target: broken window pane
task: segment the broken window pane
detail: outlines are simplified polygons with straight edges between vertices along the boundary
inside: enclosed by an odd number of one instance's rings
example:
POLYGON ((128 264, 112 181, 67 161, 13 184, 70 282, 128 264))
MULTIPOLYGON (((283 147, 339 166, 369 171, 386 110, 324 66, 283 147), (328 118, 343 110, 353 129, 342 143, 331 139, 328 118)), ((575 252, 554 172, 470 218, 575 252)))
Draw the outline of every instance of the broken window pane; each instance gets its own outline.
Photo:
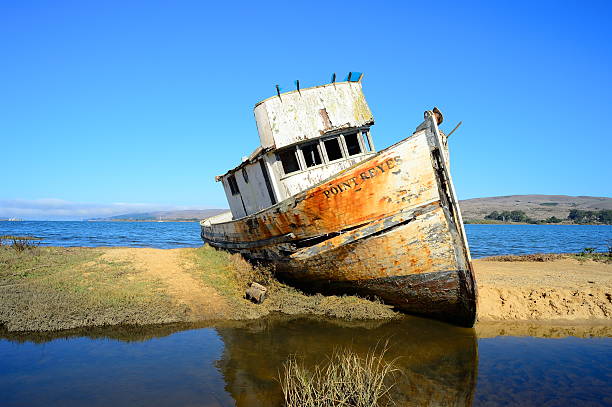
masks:
POLYGON ((349 156, 355 155, 361 153, 361 148, 358 140, 357 133, 352 133, 354 134, 349 134, 344 136, 349 156))
POLYGON ((304 156, 304 159, 307 167, 310 167, 318 165, 322 163, 321 157, 319 153, 318 147, 318 143, 314 144, 311 144, 300 147, 304 156))
POLYGON ((362 133, 363 145, 366 152, 371 152, 372 150, 372 148, 369 140, 368 133, 367 131, 362 131, 362 133))
POLYGON ((300 170, 295 148, 292 148, 278 153, 280 159, 283 167, 284 173, 287 174, 298 171, 300 170))
POLYGON ((334 161, 343 158, 342 150, 340 146, 339 139, 337 138, 330 138, 332 139, 325 140, 324 143, 327 154, 328 161, 334 161))
POLYGON ((234 175, 230 175, 227 180, 230 188, 231 192, 232 195, 236 195, 240 193, 236 180, 234 175))

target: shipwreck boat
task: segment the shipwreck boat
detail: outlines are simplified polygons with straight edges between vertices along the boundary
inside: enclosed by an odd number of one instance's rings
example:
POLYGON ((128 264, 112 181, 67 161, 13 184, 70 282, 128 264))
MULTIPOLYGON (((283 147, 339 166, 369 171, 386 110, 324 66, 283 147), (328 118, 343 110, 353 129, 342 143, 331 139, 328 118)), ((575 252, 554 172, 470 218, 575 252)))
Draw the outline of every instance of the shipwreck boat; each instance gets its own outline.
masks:
POLYGON ((217 177, 225 189, 231 211, 200 221, 202 239, 213 247, 241 253, 249 259, 273 265, 278 277, 298 283, 301 288, 332 293, 352 293, 376 297, 404 312, 428 316, 464 326, 471 326, 475 323, 477 291, 464 229, 449 169, 449 157, 446 137, 438 128, 444 118, 437 108, 425 112, 423 121, 410 136, 381 151, 375 151, 371 130, 374 120, 362 90, 361 75, 351 73, 345 81, 283 93, 277 88, 277 95, 256 104, 254 113, 261 144, 250 156, 244 157, 240 165, 217 177))

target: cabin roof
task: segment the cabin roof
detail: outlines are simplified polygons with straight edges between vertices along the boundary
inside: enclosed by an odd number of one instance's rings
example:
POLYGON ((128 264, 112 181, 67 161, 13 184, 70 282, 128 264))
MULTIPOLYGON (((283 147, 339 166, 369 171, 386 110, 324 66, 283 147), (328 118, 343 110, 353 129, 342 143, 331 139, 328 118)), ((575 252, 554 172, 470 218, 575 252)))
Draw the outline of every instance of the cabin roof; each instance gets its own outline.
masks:
MULTIPOLYGON (((261 145, 254 150, 248 157, 235 167, 227 171, 223 174, 215 177, 215 181, 219 181, 223 178, 258 160, 262 156, 267 153, 274 150, 296 144, 313 136, 303 138, 282 140, 279 146, 277 136, 270 134, 268 142, 264 142, 260 125, 258 114, 258 106, 280 97, 280 101, 285 96, 295 97, 294 94, 299 93, 310 93, 312 90, 339 86, 343 88, 351 84, 357 84, 361 90, 361 81, 364 75, 360 74, 358 80, 349 80, 334 82, 316 86, 298 89, 292 91, 280 93, 262 100, 255 104, 254 108, 256 121, 258 125, 258 132, 260 136, 261 145)), ((328 127, 324 129, 318 128, 312 128, 309 133, 315 133, 315 129, 317 135, 323 135, 324 133, 333 133, 341 131, 351 127, 359 127, 364 124, 369 125, 373 124, 373 119, 361 92, 359 89, 364 106, 367 120, 361 120, 358 124, 351 119, 346 123, 343 121, 334 127, 328 127)), ((262 111, 266 118, 264 120, 269 128, 268 113, 264 106, 262 111)), ((312 112, 313 116, 317 115, 317 112, 312 112)), ((338 100, 344 100, 340 95, 338 100)), ((354 99, 350 101, 355 104, 354 99)), ((288 112, 282 112, 283 115, 288 112)), ((268 128, 268 132, 272 131, 268 128)))
POLYGON ((248 156, 246 160, 242 161, 239 165, 229 170, 225 173, 221 175, 215 176, 215 181, 218 182, 222 180, 222 178, 241 169, 241 168, 258 160, 262 156, 268 152, 274 150, 274 149, 270 147, 266 148, 259 146, 248 156))
MULTIPOLYGON (((328 87, 334 86, 338 84, 353 83, 360 83, 361 79, 358 81, 339 81, 310 87, 304 88, 294 90, 280 93, 280 96, 293 94, 296 93, 313 89, 328 87)), ((254 108, 267 101, 279 97, 278 94, 269 97, 258 102, 254 106, 254 108)), ((361 78, 364 76, 362 74, 361 78)))

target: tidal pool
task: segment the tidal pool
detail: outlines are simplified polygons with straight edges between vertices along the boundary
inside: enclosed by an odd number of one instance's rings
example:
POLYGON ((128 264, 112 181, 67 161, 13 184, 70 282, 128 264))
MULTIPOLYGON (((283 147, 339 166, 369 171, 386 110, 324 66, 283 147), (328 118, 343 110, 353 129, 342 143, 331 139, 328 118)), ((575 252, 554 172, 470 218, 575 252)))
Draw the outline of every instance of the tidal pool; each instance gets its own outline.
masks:
POLYGON ((348 322, 339 320, 279 317, 227 324, 204 328, 182 325, 131 328, 127 327, 91 329, 87 331, 32 335, 1 333, 0 346, 0 406, 278 406, 283 402, 277 375, 288 355, 298 355, 308 365, 323 362, 336 348, 347 347, 362 354, 374 347, 388 342, 387 358, 396 360, 402 371, 393 390, 398 405, 460 406, 479 405, 590 405, 597 406, 612 405, 612 343, 609 327, 552 328, 514 329, 506 324, 475 329, 460 328, 434 321, 413 317, 381 322, 348 322), (518 336, 527 332, 545 337, 518 336), (588 337, 564 336, 569 333, 588 337))

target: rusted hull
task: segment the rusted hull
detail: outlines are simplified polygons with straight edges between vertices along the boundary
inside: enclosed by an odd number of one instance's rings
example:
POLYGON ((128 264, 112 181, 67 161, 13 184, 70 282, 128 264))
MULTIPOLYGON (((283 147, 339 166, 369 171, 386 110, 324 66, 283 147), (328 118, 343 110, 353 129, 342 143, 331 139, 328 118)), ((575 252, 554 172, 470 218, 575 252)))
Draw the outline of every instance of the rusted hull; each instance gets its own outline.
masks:
POLYGON ((306 191, 256 214, 235 221, 217 222, 214 217, 201 222, 203 240, 216 247, 242 253, 251 259, 273 263, 280 276, 316 290, 376 296, 406 312, 430 316, 465 326, 473 326, 476 313, 476 289, 462 223, 447 165, 447 153, 435 121, 431 113, 417 133, 371 158, 306 191))
POLYGON ((448 232, 443 230, 433 231, 426 235, 422 234, 426 228, 445 229, 433 222, 442 222, 437 218, 443 210, 439 208, 432 212, 422 215, 406 223, 364 240, 358 240, 349 244, 335 247, 303 260, 292 259, 275 262, 277 272, 281 278, 291 281, 308 290, 339 294, 348 293, 379 298, 386 302, 407 313, 423 315, 465 326, 473 326, 475 313, 474 288, 469 267, 464 269, 447 269, 441 265, 437 266, 428 264, 430 259, 434 263, 442 261, 426 257, 420 253, 428 251, 428 247, 444 243, 435 241, 448 232), (426 240, 416 241, 415 236, 420 235, 426 240), (429 220, 421 219, 429 216, 429 220))
POLYGON ((308 290, 339 294, 348 293, 379 298, 405 312, 427 316, 465 326, 472 326, 475 318, 475 289, 469 264, 466 268, 449 269, 443 265, 444 258, 438 259, 421 254, 433 251, 429 248, 444 246, 448 230, 444 225, 445 210, 438 207, 415 218, 366 239, 358 239, 349 244, 331 247, 327 250, 300 260, 292 258, 274 262, 276 272, 282 279, 291 281, 308 290))

